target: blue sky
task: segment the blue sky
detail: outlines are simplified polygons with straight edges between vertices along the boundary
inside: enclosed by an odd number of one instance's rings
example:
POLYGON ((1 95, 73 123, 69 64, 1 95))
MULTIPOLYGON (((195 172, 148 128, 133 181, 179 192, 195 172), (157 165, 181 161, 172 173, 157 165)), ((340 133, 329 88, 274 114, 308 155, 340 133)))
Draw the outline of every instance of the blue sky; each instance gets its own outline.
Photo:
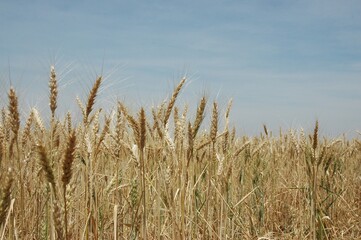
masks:
POLYGON ((201 94, 205 93, 211 101, 216 100, 220 102, 221 107, 226 105, 229 98, 234 100, 232 122, 242 134, 256 134, 260 132, 264 123, 274 130, 302 127, 311 131, 317 118, 320 122, 322 133, 329 136, 336 136, 342 133, 352 134, 361 127, 361 1, 295 1, 222 1, 204 0, 194 1, 34 1, 0 1, 0 66, 1 106, 6 102, 5 92, 9 85, 9 73, 13 84, 20 92, 24 109, 34 105, 47 116, 47 84, 50 64, 54 64, 61 79, 60 103, 59 112, 77 109, 75 96, 84 97, 98 73, 108 76, 99 99, 103 106, 119 98, 135 108, 141 105, 151 106, 157 104, 170 95, 173 88, 184 73, 191 79, 179 100, 180 104, 188 103, 194 107, 201 94))

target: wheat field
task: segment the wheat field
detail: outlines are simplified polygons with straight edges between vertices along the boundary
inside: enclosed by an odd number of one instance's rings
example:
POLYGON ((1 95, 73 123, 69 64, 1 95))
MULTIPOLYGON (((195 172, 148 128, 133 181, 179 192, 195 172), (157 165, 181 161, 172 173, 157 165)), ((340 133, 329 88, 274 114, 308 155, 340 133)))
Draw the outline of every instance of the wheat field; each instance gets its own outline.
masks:
POLYGON ((81 121, 75 123, 72 113, 57 117, 58 85, 55 69, 51 67, 49 81, 49 98, 50 116, 41 116, 36 108, 31 109, 29 116, 20 116, 19 97, 14 87, 9 89, 1 110, 0 131, 0 239, 334 239, 361 239, 361 141, 356 138, 327 139, 320 135, 318 121, 312 132, 306 132, 301 129, 292 129, 275 134, 264 127, 264 131, 257 136, 240 136, 230 124, 231 101, 225 109, 219 109, 217 102, 210 102, 205 96, 200 98, 194 116, 190 115, 187 105, 179 106, 176 101, 187 79, 183 78, 170 97, 160 105, 152 108, 129 109, 125 102, 114 102, 113 110, 107 113, 96 108, 96 102, 103 79, 100 75, 95 81, 85 101, 77 99, 82 115, 81 121))

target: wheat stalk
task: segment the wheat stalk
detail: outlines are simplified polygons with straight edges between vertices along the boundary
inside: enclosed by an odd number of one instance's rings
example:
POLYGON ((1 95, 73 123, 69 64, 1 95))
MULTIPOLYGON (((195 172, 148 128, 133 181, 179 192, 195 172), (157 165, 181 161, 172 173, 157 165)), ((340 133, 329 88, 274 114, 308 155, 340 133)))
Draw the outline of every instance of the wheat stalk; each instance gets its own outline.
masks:
POLYGON ((314 151, 315 151, 318 145, 318 129, 319 125, 317 120, 315 126, 314 130, 313 137, 312 141, 313 139, 312 147, 314 151))
POLYGON ((93 85, 93 86, 89 93, 88 97, 87 102, 84 113, 84 124, 88 124, 88 119, 91 112, 92 112, 99 89, 102 82, 102 76, 98 77, 93 85))
POLYGON ((29 116, 26 121, 25 126, 23 129, 22 134, 22 140, 21 142, 23 150, 25 150, 25 146, 27 142, 30 137, 31 133, 31 126, 33 122, 34 118, 34 114, 32 110, 29 115, 29 116))
POLYGON ((146 239, 147 233, 147 229, 146 225, 147 221, 146 216, 147 216, 146 211, 146 200, 145 175, 146 174, 145 169, 146 171, 145 165, 144 152, 146 137, 146 121, 145 112, 143 108, 142 107, 139 113, 139 136, 138 143, 140 154, 139 152, 140 158, 140 162, 142 178, 142 188, 143 208, 143 220, 142 235, 142 239, 146 239))
POLYGON ((143 108, 141 108, 139 115, 139 141, 138 139, 139 145, 138 143, 140 150, 143 150, 145 146, 146 136, 146 121, 145 112, 143 108))
POLYGON ((218 128, 218 106, 216 102, 214 102, 213 105, 212 117, 211 124, 210 134, 210 138, 213 144, 214 145, 216 141, 217 134, 218 128))
POLYGON ((68 136, 66 148, 63 159, 63 172, 62 179, 64 190, 70 181, 72 176, 72 166, 74 159, 75 150, 76 144, 76 133, 74 129, 69 136, 68 136))
POLYGON ((9 102, 8 109, 10 116, 10 123, 11 129, 14 135, 14 139, 16 139, 18 135, 18 133, 20 126, 20 119, 18 107, 18 98, 15 91, 13 87, 11 87, 8 94, 9 102))
POLYGON ((179 93, 182 88, 182 87, 186 81, 186 77, 185 79, 184 77, 175 89, 171 98, 168 104, 164 118, 163 123, 164 126, 168 125, 167 124, 176 100, 179 93))
POLYGON ((47 181, 51 184, 54 195, 56 196, 56 184, 55 180, 54 173, 50 165, 49 160, 47 155, 46 150, 44 146, 40 144, 37 145, 37 150, 39 157, 40 164, 45 174, 47 181))
POLYGON ((193 138, 195 138, 197 134, 201 124, 204 118, 204 113, 206 105, 207 102, 205 97, 204 96, 202 97, 197 109, 196 118, 193 125, 192 129, 193 133, 193 138))
POLYGON ((158 120, 158 116, 154 108, 152 108, 153 124, 153 129, 158 131, 157 132, 157 133, 162 140, 163 138, 163 133, 161 128, 160 127, 158 120))
POLYGON ((58 89, 56 76, 55 67, 51 65, 50 76, 49 84, 50 94, 49 98, 50 102, 50 108, 52 116, 53 119, 55 115, 55 111, 57 107, 57 103, 58 89))
POLYGON ((235 158, 244 150, 250 145, 251 141, 246 141, 248 142, 244 143, 238 150, 237 149, 233 155, 233 158, 235 158))

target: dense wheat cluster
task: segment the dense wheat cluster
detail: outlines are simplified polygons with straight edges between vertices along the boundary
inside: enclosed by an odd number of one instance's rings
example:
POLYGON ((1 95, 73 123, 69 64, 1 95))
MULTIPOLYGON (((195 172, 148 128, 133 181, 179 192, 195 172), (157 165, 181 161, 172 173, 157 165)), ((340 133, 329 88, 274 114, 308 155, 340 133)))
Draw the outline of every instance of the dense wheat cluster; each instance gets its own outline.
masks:
POLYGON ((7 98, 8 102, 2 103, 0 129, 0 239, 333 239, 361 239, 361 142, 356 139, 326 139, 319 135, 318 121, 310 134, 301 130, 290 130, 274 134, 264 126, 264 130, 258 137, 239 136, 230 125, 231 101, 226 109, 220 109, 217 103, 201 97, 194 116, 190 116, 187 106, 179 106, 175 103, 187 79, 183 78, 170 97, 164 103, 149 109, 129 109, 124 102, 114 102, 113 111, 107 113, 96 108, 95 104, 103 79, 97 78, 85 101, 77 100, 82 113, 82 120, 75 123, 70 112, 63 117, 57 117, 58 89, 55 68, 51 67, 49 83, 49 96, 50 116, 41 116, 36 109, 31 109, 29 116, 21 116, 16 89, 10 88, 7 98), (209 118, 210 126, 203 124, 205 117, 209 118))

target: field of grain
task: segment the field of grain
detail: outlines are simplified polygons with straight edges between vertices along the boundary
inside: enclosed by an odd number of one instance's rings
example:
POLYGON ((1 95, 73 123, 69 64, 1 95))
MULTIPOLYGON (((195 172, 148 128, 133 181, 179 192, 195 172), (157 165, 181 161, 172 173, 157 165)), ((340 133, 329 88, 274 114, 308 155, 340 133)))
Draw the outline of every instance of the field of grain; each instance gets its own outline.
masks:
POLYGON ((96 108, 97 95, 102 83, 102 76, 94 80, 94 84, 85 101, 77 100, 82 113, 82 121, 74 122, 72 112, 58 118, 57 111, 58 87, 55 70, 51 67, 49 85, 49 103, 51 116, 41 116, 35 108, 31 110, 29 116, 21 116, 18 102, 21 97, 12 86, 8 91, 8 102, 2 103, 0 129, 0 239, 361 239, 361 141, 357 139, 325 139, 319 133, 319 123, 315 123, 314 132, 305 132, 301 129, 292 129, 274 134, 264 126, 264 132, 258 136, 240 136, 230 124, 231 101, 226 109, 219 109, 218 104, 210 101, 205 97, 200 97, 195 116, 189 115, 188 106, 177 106, 177 98, 187 80, 182 79, 169 99, 152 109, 129 109, 125 102, 114 102, 113 110, 106 112, 96 108), (28 120, 21 122, 22 117, 28 120))

